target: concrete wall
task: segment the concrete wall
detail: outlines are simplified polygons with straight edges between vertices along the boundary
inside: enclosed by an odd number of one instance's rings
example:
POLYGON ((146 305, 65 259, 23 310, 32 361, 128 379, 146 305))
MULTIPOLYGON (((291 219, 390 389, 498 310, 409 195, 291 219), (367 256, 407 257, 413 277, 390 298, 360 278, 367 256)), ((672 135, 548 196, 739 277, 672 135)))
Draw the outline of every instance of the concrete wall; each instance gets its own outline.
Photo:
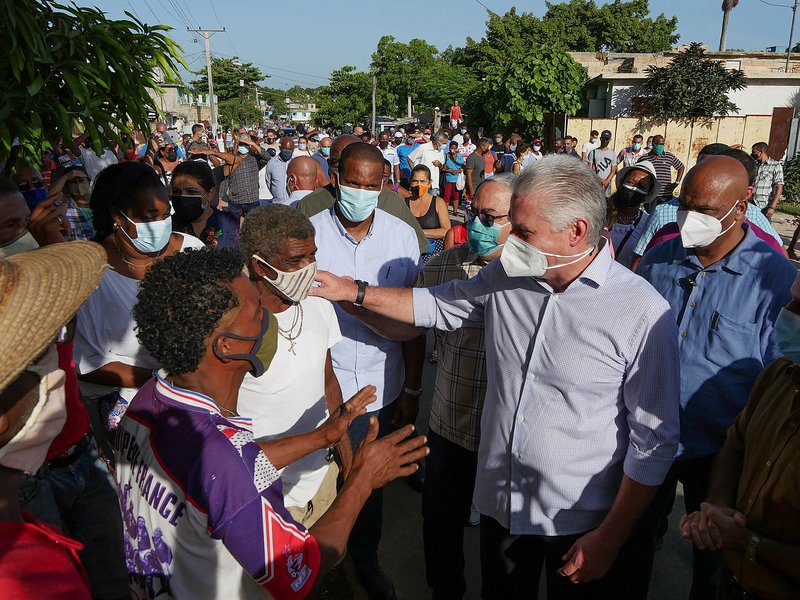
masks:
POLYGON ((730 145, 742 145, 748 154, 753 143, 769 140, 772 116, 750 115, 744 117, 723 117, 697 122, 693 125, 677 122, 658 123, 647 119, 633 118, 600 119, 578 118, 569 118, 567 128, 567 134, 579 138, 580 146, 587 141, 591 130, 601 131, 607 129, 613 133, 612 146, 618 152, 630 144, 633 135, 639 133, 645 138, 659 134, 665 136, 667 150, 674 154, 689 168, 695 164, 697 156, 701 148, 708 144, 718 142, 730 145))

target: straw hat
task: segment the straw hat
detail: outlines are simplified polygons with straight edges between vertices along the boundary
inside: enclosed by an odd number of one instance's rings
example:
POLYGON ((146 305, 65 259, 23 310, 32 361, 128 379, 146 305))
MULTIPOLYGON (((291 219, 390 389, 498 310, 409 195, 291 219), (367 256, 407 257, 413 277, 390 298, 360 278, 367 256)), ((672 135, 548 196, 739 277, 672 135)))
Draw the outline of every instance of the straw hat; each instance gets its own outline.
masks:
POLYGON ((73 241, 49 246, 0 259, 0 392, 13 382, 34 359, 44 352, 62 326, 68 322, 83 302, 98 285, 106 266, 106 253, 100 245, 90 242, 73 241))

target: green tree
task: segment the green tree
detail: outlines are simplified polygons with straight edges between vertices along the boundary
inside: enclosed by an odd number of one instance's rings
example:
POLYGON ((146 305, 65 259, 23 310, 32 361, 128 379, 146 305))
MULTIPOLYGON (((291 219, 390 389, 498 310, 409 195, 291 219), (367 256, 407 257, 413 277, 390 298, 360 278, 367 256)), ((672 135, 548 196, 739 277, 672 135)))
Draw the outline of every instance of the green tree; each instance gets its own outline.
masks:
MULTIPOLYGON (((214 84, 214 91, 221 104, 224 100, 238 99, 242 96, 242 87, 239 80, 244 80, 244 90, 252 91, 257 83, 267 78, 258 68, 249 63, 234 64, 239 59, 217 58, 212 58, 212 72, 214 84)), ((208 85, 207 70, 203 69, 195 72, 199 77, 191 83, 195 92, 202 94, 208 94, 208 85)))
POLYGON ((263 117, 259 109, 251 102, 242 102, 237 98, 220 101, 218 109, 219 113, 220 125, 226 127, 237 128, 250 125, 254 123, 263 121, 263 117))
POLYGON ((367 73, 356 71, 355 66, 345 66, 332 72, 329 85, 318 88, 316 96, 317 111, 314 124, 342 128, 347 123, 353 124, 366 122, 371 110, 371 76, 367 73))
POLYGON ((675 119, 689 119, 727 115, 738 111, 738 107, 729 100, 728 93, 746 88, 747 82, 743 71, 726 69, 722 62, 710 59, 705 54, 705 50, 700 43, 691 43, 686 49, 676 55, 670 63, 663 67, 650 66, 646 69, 647 77, 641 89, 641 94, 649 98, 642 112, 662 120, 675 119))
POLYGON ((96 150, 100 151, 102 143, 101 128, 110 140, 122 144, 122 134, 136 128, 147 132, 149 126, 148 111, 158 112, 157 102, 148 94, 148 89, 158 89, 156 67, 167 78, 179 78, 177 67, 184 64, 178 46, 164 34, 170 27, 146 25, 128 13, 125 20, 110 20, 98 9, 63 5, 45 0, 0 1, 0 29, 5 49, 0 58, 0 80, 4 82, 0 94, 0 154, 10 155, 12 141, 18 137, 21 143, 21 158, 38 162, 42 151, 59 137, 70 138, 74 126, 80 121, 91 134, 96 150))
POLYGON ((399 115, 407 113, 407 96, 417 97, 420 90, 423 70, 431 66, 435 60, 437 49, 423 40, 413 39, 407 43, 397 42, 393 36, 383 36, 379 41, 375 52, 372 56, 371 71, 377 78, 376 102, 378 114, 399 115))
POLYGON ((471 97, 479 86, 479 81, 466 67, 451 64, 438 57, 432 64, 421 70, 418 93, 417 108, 423 110, 429 110, 438 106, 442 111, 446 111, 452 104, 454 100, 458 100, 462 104, 471 97))
POLYGON ((583 86, 586 79, 586 70, 563 51, 553 48, 532 45, 523 55, 508 56, 500 63, 489 68, 485 81, 469 103, 470 122, 475 123, 479 121, 496 129, 519 132, 524 135, 541 135, 545 113, 553 112, 574 115, 582 105, 583 86))
POLYGON ((562 3, 547 2, 547 11, 541 19, 530 13, 518 13, 514 7, 503 15, 490 12, 484 37, 478 42, 468 37, 464 49, 448 49, 444 54, 456 64, 468 67, 479 76, 484 76, 491 65, 500 63, 505 57, 524 54, 534 44, 569 51, 657 52, 671 49, 678 42, 677 17, 668 18, 663 13, 651 18, 648 0, 616 0, 598 7, 594 0, 570 0, 562 3))

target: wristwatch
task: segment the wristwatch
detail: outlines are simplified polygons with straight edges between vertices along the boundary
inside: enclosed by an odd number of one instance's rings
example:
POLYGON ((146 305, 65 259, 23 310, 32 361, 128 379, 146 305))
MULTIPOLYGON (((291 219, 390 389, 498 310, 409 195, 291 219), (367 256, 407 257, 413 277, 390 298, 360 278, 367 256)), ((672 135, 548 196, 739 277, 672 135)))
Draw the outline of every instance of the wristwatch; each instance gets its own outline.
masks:
POLYGON ((366 289, 368 285, 368 282, 360 280, 354 280, 358 287, 357 297, 353 303, 356 306, 361 307, 364 301, 366 289))
POLYGON ((408 387, 404 387, 403 389, 403 393, 418 398, 422 396, 423 390, 422 388, 418 389, 415 390, 408 387))
POLYGON ((756 534, 752 533, 748 542, 748 544, 745 550, 744 555, 745 560, 755 562, 756 558, 757 547, 761 540, 756 534))

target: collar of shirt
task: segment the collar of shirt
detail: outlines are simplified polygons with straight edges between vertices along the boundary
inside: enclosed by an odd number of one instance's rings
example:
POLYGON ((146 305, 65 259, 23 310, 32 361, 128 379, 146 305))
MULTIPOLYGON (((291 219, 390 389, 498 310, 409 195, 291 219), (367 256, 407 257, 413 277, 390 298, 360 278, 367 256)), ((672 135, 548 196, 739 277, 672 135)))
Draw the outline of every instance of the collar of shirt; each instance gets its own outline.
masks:
POLYGON ((682 244, 676 248, 674 263, 679 263, 690 264, 702 271, 715 271, 723 269, 735 275, 741 275, 750 267, 747 257, 749 253, 755 251, 753 247, 761 241, 753 232, 747 223, 743 222, 742 227, 745 231, 745 235, 741 241, 728 256, 708 267, 703 267, 693 250, 684 248, 682 244))
POLYGON ((175 386, 169 383, 166 379, 166 371, 162 370, 157 371, 156 378, 156 393, 161 396, 171 401, 184 406, 191 410, 205 412, 217 415, 239 427, 252 431, 252 419, 239 416, 235 417, 222 415, 216 402, 210 397, 200 393, 175 386))

